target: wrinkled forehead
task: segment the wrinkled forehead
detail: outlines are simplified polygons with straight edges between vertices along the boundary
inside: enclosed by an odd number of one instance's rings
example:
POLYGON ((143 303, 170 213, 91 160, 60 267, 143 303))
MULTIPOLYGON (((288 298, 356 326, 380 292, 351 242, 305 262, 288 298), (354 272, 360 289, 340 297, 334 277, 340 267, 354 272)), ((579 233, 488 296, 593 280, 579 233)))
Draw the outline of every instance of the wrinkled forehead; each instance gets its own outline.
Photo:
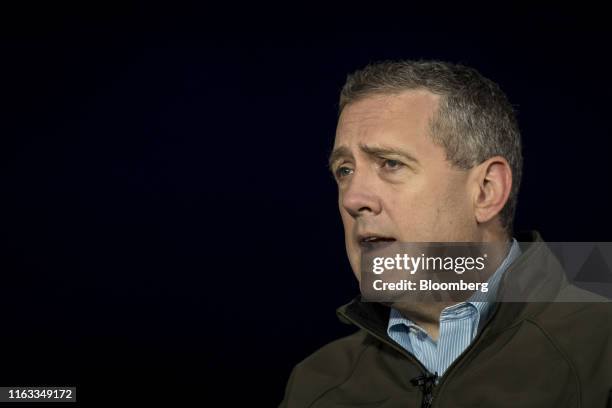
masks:
POLYGON ((383 143, 391 141, 401 143, 404 139, 408 140, 428 136, 430 121, 437 109, 439 101, 439 96, 425 90, 410 90, 395 94, 378 94, 364 97, 345 106, 340 116, 336 130, 334 148, 342 146, 349 147, 356 144, 378 142, 383 143))

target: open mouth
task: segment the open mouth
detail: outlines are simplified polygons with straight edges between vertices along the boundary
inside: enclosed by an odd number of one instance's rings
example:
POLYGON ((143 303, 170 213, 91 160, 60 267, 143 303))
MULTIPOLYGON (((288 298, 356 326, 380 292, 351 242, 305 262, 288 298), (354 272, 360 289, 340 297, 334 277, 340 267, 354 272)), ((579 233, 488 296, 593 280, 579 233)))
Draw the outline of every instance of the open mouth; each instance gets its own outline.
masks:
POLYGON ((369 250, 373 249, 377 249, 385 247, 396 241, 396 239, 391 237, 382 236, 376 235, 365 235, 359 237, 359 244, 361 248, 369 250))

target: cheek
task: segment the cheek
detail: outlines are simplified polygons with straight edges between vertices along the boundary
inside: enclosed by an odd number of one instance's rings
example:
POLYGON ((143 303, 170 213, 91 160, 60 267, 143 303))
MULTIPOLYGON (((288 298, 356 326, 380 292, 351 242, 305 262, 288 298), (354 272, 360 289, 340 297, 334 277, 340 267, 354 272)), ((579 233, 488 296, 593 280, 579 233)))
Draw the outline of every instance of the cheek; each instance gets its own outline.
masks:
POLYGON ((470 202, 468 192, 465 185, 465 179, 457 178, 456 182, 450 185, 446 192, 443 202, 448 211, 463 220, 467 218, 471 210, 470 202))
POLYGON ((452 230, 456 228, 463 228, 464 222, 468 213, 465 196, 461 191, 448 185, 442 185, 438 182, 434 187, 423 189, 419 191, 405 191, 401 194, 393 195, 388 201, 388 212, 393 224, 397 226, 401 239, 407 242, 444 241, 443 237, 453 235, 452 230))
POLYGON ((470 241, 473 227, 473 213, 465 190, 459 187, 451 187, 441 199, 437 209, 438 213, 435 220, 437 229, 445 240, 456 241, 470 241))
POLYGON ((440 197, 438 193, 432 189, 424 188, 420 190, 406 190, 398 192, 394 192, 388 195, 387 206, 387 210, 391 215, 394 222, 403 224, 404 222, 417 223, 424 218, 430 219, 429 213, 435 213, 435 210, 440 203, 440 197))

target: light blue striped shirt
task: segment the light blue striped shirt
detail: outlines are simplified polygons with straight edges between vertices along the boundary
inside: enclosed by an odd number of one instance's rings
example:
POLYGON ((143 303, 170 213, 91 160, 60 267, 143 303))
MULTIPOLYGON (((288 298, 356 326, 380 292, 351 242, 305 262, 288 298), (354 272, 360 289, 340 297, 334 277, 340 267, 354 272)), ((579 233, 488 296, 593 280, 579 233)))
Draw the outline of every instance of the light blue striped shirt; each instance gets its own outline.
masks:
POLYGON ((431 372, 442 376, 447 369, 461 354, 469 345, 477 335, 480 326, 484 324, 493 304, 490 300, 494 298, 503 274, 510 264, 520 255, 521 251, 517 241, 513 239, 508 255, 488 281, 488 293, 477 292, 466 301, 443 309, 440 316, 439 337, 437 343, 420 327, 405 317, 392 307, 387 330, 388 335, 406 350, 411 353, 431 372))

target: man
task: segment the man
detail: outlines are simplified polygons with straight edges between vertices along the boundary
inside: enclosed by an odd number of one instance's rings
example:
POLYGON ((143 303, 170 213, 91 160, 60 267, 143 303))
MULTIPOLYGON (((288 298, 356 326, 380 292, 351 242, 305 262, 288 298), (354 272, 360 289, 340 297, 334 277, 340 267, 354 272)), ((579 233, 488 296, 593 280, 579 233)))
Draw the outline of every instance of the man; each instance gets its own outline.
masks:
POLYGON ((491 296, 484 301, 442 302, 367 302, 359 297, 337 310, 341 319, 360 328, 355 334, 328 344, 293 368, 281 407, 330 407, 334 406, 387 407, 612 407, 612 308, 599 297, 585 304, 566 300, 589 296, 566 282, 554 257, 536 232, 512 235, 522 164, 520 135, 513 109, 501 89, 472 68, 438 61, 404 61, 373 64, 349 76, 340 96, 340 114, 329 166, 338 184, 340 212, 344 227, 346 250, 353 272, 360 279, 362 257, 367 245, 389 242, 457 242, 490 243, 503 249, 488 280, 491 296), (565 301, 510 302, 494 301, 513 292, 515 276, 529 277, 529 297, 565 301))

